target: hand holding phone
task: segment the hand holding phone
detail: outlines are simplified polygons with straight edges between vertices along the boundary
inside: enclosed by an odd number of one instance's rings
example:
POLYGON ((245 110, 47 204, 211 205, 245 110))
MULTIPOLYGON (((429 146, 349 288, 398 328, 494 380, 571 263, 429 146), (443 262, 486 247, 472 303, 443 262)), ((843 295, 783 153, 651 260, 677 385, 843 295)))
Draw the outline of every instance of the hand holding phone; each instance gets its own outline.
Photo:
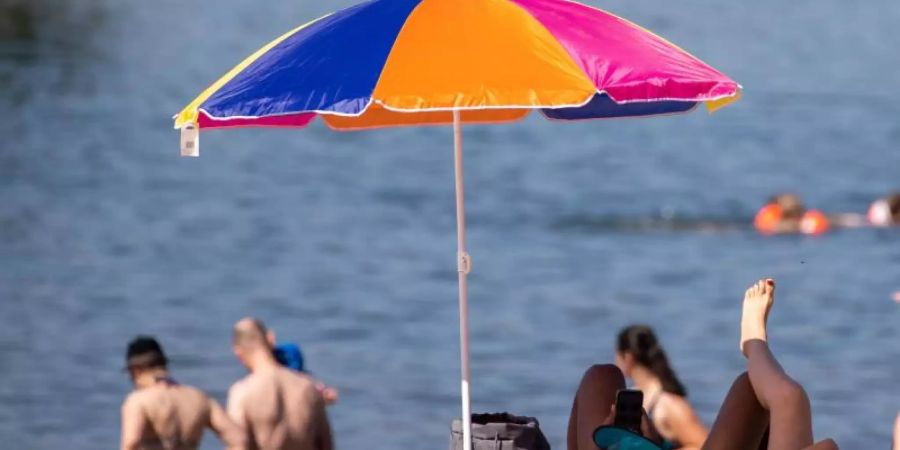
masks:
POLYGON ((631 431, 639 435, 644 435, 641 431, 641 422, 643 415, 643 394, 640 390, 622 389, 617 392, 617 397, 615 407, 615 415, 614 426, 631 431))

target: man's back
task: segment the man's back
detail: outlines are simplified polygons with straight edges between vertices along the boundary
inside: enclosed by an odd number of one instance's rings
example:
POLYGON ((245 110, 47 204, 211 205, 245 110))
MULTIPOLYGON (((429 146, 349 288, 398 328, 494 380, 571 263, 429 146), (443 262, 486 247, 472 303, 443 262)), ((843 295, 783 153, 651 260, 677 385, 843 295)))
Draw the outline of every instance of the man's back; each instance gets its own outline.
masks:
POLYGON ((211 421, 211 401, 204 393, 192 387, 177 384, 161 383, 155 386, 133 392, 125 401, 123 408, 126 426, 132 425, 139 428, 138 433, 134 433, 139 440, 138 448, 158 448, 175 450, 196 449, 199 445, 204 429, 211 421))
POLYGON ((270 367, 252 373, 234 385, 229 393, 228 412, 234 420, 245 427, 252 448, 267 450, 332 450, 330 428, 325 411, 324 401, 316 388, 313 380, 306 376, 280 367, 270 367))

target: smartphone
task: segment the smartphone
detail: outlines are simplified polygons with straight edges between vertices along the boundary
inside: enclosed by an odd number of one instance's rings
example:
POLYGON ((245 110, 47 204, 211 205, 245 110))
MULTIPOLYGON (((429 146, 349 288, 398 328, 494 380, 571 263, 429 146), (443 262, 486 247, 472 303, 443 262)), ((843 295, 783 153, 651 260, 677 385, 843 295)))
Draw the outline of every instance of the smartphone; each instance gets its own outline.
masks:
POLYGON ((641 390, 623 389, 617 392, 615 408, 616 412, 614 426, 631 431, 642 436, 641 427, 641 421, 643 414, 643 394, 641 390))

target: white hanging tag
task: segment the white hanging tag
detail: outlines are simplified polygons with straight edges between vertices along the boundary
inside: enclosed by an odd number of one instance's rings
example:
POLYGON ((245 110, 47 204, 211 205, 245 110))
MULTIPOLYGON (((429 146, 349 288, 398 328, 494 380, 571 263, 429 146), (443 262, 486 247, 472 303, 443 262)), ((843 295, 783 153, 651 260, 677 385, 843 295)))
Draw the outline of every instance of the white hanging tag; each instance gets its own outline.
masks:
POLYGON ((199 157, 199 129, 196 124, 186 124, 181 129, 181 143, 180 145, 182 157, 199 157))

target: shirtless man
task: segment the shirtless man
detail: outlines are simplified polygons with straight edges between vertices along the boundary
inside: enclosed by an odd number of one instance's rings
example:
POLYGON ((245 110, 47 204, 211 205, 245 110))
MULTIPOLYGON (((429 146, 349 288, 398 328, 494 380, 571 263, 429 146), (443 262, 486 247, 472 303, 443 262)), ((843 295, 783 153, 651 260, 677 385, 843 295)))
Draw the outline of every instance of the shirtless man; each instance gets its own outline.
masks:
POLYGON ((155 339, 148 337, 136 337, 128 346, 126 357, 127 368, 136 389, 127 397, 122 407, 121 450, 194 450, 198 448, 205 428, 210 428, 222 439, 229 450, 242 450, 246 449, 244 432, 230 420, 220 405, 198 389, 175 382, 168 373, 167 360, 161 347, 155 339))
POLYGON ((245 429, 249 437, 250 449, 273 450, 332 450, 333 446, 331 432, 323 398, 312 379, 305 375, 281 366, 274 358, 268 341, 266 327, 258 319, 246 318, 235 323, 233 334, 234 354, 251 373, 231 387, 228 398, 228 412, 232 419, 245 429))

